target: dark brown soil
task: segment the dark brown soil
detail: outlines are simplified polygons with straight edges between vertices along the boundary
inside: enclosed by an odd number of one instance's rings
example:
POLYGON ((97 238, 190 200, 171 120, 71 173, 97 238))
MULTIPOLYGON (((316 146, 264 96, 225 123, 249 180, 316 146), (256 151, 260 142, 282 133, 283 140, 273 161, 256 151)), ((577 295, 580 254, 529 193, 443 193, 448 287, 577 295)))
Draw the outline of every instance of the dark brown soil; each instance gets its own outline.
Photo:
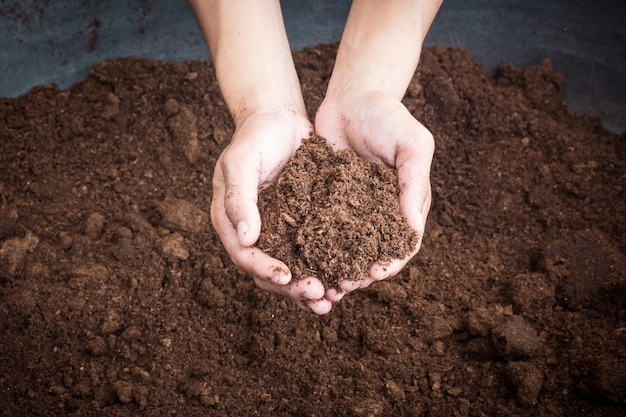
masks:
MULTIPOLYGON (((234 129, 209 65, 205 61, 176 64, 133 59, 113 60, 94 66, 88 79, 63 92, 52 86, 36 88, 24 98, 0 99, 0 411, 1 416, 204 416, 208 415, 315 416, 626 416, 626 194, 626 138, 603 130, 596 119, 569 114, 559 99, 564 80, 547 62, 522 70, 507 66, 490 75, 460 49, 427 48, 404 103, 435 135, 437 145, 432 174, 434 198, 421 251, 398 276, 347 296, 325 317, 306 314, 285 300, 257 290, 251 279, 238 272, 223 250, 208 220, 212 167, 234 129)), ((323 97, 336 45, 315 47, 295 54, 309 111, 314 112, 323 97)))
POLYGON ((404 259, 414 251, 420 238, 401 215, 398 199, 399 194, 396 171, 384 165, 365 161, 352 151, 342 150, 335 152, 325 138, 315 135, 306 139, 280 175, 275 183, 261 192, 258 203, 263 227, 257 245, 260 249, 288 264, 296 280, 309 275, 319 278, 327 288, 338 288, 338 282, 344 279, 359 280, 367 276, 370 266, 377 261, 383 264, 394 259, 404 259))

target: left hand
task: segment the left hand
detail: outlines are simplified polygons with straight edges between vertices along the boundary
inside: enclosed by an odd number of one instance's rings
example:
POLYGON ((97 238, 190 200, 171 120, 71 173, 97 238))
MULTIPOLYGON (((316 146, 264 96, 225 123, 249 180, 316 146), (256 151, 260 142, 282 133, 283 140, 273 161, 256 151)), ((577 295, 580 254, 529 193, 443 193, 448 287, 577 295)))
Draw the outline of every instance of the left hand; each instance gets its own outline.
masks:
POLYGON ((343 94, 339 97, 327 97, 318 110, 315 120, 315 132, 328 140, 335 150, 342 149, 352 150, 365 160, 385 164, 397 170, 398 176, 399 198, 400 210, 410 226, 419 234, 420 240, 412 253, 404 259, 396 259, 384 264, 377 262, 372 265, 367 277, 355 277, 355 280, 344 280, 339 283, 339 290, 327 289, 325 298, 331 301, 338 301, 347 293, 359 288, 364 288, 375 282, 397 274, 419 250, 431 201, 430 169, 434 151, 434 140, 429 130, 416 120, 401 102, 390 94, 382 92, 369 92, 364 94, 355 92, 343 94))

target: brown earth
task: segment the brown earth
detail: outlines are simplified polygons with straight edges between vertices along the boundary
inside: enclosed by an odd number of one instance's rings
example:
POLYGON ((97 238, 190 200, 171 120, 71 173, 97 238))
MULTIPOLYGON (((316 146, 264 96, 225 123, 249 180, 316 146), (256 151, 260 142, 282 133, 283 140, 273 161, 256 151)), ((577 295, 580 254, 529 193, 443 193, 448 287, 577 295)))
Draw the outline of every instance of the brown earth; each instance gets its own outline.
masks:
MULTIPOLYGON (((492 75, 475 63, 466 52, 439 47, 426 50, 404 103, 435 135, 437 145, 432 174, 434 197, 421 251, 398 276, 347 296, 325 317, 310 315, 282 299, 257 290, 251 279, 236 271, 208 222, 212 167, 234 129, 208 62, 174 64, 126 58, 95 65, 87 79, 62 92, 52 86, 34 88, 26 97, 0 100, 0 416, 260 415, 267 416, 626 416, 626 195, 626 138, 603 130, 596 119, 570 114, 559 99, 564 80, 547 62, 522 70, 505 65, 492 75)), ((308 107, 312 113, 322 100, 337 46, 315 47, 295 54, 308 107)))

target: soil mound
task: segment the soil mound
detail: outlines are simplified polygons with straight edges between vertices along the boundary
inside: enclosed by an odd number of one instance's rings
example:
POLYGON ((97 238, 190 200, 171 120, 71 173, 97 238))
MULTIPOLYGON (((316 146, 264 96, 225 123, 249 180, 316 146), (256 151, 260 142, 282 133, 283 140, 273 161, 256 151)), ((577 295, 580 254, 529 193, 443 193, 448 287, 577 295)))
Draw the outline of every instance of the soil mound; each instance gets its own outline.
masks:
MULTIPOLYGON (((626 138, 603 130, 596 119, 571 114, 559 99, 564 79, 547 61, 523 70, 506 65, 491 75, 462 50, 439 47, 426 49, 403 103, 433 132, 437 146, 432 172, 433 202, 420 252, 398 276, 347 296, 325 317, 312 316, 279 298, 260 291, 231 264, 208 220, 213 165, 234 129, 209 62, 168 63, 129 58, 107 61, 93 67, 88 78, 63 92, 52 86, 37 87, 24 97, 0 101, 0 416, 221 416, 225 415, 258 416, 624 416, 626 392, 626 194, 626 138)), ((323 97, 337 45, 322 45, 294 54, 311 119, 323 97)))

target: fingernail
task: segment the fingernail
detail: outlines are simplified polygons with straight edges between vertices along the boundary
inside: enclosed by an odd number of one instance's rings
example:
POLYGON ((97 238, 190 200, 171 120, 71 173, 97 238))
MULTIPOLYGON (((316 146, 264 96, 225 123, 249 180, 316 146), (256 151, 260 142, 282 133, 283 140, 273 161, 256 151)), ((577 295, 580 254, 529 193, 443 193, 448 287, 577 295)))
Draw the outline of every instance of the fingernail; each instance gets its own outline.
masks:
POLYGON ((237 225, 236 227, 238 238, 240 242, 244 242, 245 236, 249 228, 247 223, 244 221, 240 221, 237 225))
POLYGON ((276 284, 283 285, 290 283, 291 277, 290 271, 278 266, 271 266, 271 281, 276 284))

